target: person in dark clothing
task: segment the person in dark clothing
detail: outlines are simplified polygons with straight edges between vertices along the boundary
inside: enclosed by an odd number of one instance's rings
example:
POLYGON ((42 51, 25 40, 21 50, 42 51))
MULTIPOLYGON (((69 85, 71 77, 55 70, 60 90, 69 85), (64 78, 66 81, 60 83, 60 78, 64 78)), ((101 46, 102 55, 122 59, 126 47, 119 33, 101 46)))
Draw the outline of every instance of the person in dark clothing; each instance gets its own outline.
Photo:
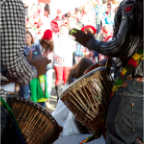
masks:
MULTIPOLYGON (((120 72, 125 66, 133 55, 136 52, 143 47, 143 0, 123 0, 120 5, 116 13, 115 18, 115 26, 113 38, 110 42, 104 42, 96 40, 92 35, 88 34, 87 35, 80 31, 75 29, 71 30, 70 34, 74 36, 76 41, 90 49, 107 56, 112 58, 112 65, 115 69, 115 75, 118 75, 117 72, 120 72)), ((106 144, 122 144, 127 143, 132 144, 136 143, 136 138, 138 137, 144 143, 143 134, 143 114, 144 116, 143 109, 143 84, 144 82, 143 59, 141 58, 138 65, 135 69, 129 76, 114 95, 109 105, 106 122, 107 135, 106 140, 106 144)))

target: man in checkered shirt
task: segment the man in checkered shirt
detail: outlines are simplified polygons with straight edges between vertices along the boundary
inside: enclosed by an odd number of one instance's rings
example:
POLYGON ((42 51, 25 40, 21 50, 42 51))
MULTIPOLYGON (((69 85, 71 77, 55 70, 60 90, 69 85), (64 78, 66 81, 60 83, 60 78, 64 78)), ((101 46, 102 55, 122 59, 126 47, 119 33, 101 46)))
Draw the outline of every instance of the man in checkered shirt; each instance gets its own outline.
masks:
MULTIPOLYGON (((24 49, 25 41, 25 12, 23 4, 21 0, 1 0, 0 3, 0 32, 1 60, 1 68, 7 72, 7 78, 12 81, 19 83, 21 85, 25 85, 27 84, 34 78, 45 73, 46 71, 46 66, 50 61, 46 58, 41 58, 37 60, 32 60, 28 62, 23 53, 24 49), (34 65, 35 69, 33 71, 30 64, 34 65)), ((0 87, 0 95, 2 96, 6 95, 6 94, 0 87)))

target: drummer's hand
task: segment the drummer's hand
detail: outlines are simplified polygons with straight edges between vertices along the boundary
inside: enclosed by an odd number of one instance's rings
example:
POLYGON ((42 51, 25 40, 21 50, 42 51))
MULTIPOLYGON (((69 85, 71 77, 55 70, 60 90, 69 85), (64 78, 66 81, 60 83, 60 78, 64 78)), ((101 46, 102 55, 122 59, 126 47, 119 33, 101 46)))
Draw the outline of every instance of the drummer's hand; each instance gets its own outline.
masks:
POLYGON ((47 65, 52 61, 50 60, 49 60, 45 57, 41 57, 35 60, 31 60, 30 63, 31 64, 35 66, 37 70, 38 74, 38 77, 41 75, 45 74, 47 70, 46 66, 47 68, 47 65))
POLYGON ((70 30, 69 34, 73 36, 74 36, 75 40, 76 41, 80 43, 82 45, 86 47, 87 47, 87 43, 90 39, 94 37, 93 35, 89 33, 87 34, 86 34, 80 30, 76 29, 71 29, 73 30, 70 30))
POLYGON ((41 57, 37 59, 33 60, 32 57, 32 51, 30 51, 27 57, 28 62, 32 65, 35 66, 38 72, 38 77, 41 75, 45 74, 47 70, 46 66, 47 68, 47 63, 48 65, 51 61, 52 60, 48 60, 47 57, 41 57))

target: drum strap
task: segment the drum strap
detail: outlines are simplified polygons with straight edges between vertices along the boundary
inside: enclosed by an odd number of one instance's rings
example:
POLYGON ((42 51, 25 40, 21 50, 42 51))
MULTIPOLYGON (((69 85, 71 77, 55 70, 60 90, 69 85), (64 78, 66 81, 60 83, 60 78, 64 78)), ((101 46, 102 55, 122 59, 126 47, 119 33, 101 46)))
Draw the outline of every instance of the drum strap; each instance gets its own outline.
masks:
MULTIPOLYGON (((123 83, 127 78, 134 70, 138 65, 140 60, 143 60, 144 58, 144 56, 143 47, 139 49, 130 59, 126 65, 121 72, 112 89, 112 91, 110 97, 112 98, 115 92, 117 92, 117 91, 121 86, 123 83)), ((83 144, 91 141, 100 137, 101 136, 101 132, 98 130, 94 132, 94 134, 86 138, 86 139, 79 143, 79 144, 83 144)), ((106 62, 106 67, 109 72, 111 67, 111 62, 109 58, 107 64, 106 62)), ((104 128, 106 127, 101 127, 104 128)))
POLYGON ((17 121, 10 107, 4 100, 1 96, 0 99, 0 104, 4 106, 7 110, 9 113, 13 118, 20 132, 20 129, 17 121))
POLYGON ((110 95, 111 99, 113 97, 114 93, 118 91, 118 90, 130 74, 132 74, 132 73, 138 65, 140 60, 143 60, 144 59, 144 55, 143 48, 140 48, 130 59, 126 65, 120 73, 120 74, 114 85, 112 89, 112 91, 110 95))

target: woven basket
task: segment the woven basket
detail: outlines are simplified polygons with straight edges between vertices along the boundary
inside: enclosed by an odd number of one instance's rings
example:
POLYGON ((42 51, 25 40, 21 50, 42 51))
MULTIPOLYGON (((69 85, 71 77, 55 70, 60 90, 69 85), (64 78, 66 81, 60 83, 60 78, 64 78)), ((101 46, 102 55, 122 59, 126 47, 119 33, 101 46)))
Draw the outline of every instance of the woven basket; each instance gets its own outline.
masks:
POLYGON ((7 97, 7 102, 11 108, 16 118, 20 128, 21 132, 26 143, 27 144, 49 144, 53 143, 57 138, 58 140, 59 132, 59 128, 57 123, 54 118, 50 115, 48 111, 38 104, 32 102, 28 100, 22 99, 24 98, 14 97, 9 97, 8 99, 7 97))
POLYGON ((64 103, 72 112, 75 116, 79 122, 80 122, 84 125, 92 130, 97 130, 105 122, 107 109, 110 99, 110 95, 113 84, 112 78, 107 71, 105 67, 99 67, 101 68, 97 68, 91 71, 74 82, 67 88, 61 93, 60 98, 64 103))

